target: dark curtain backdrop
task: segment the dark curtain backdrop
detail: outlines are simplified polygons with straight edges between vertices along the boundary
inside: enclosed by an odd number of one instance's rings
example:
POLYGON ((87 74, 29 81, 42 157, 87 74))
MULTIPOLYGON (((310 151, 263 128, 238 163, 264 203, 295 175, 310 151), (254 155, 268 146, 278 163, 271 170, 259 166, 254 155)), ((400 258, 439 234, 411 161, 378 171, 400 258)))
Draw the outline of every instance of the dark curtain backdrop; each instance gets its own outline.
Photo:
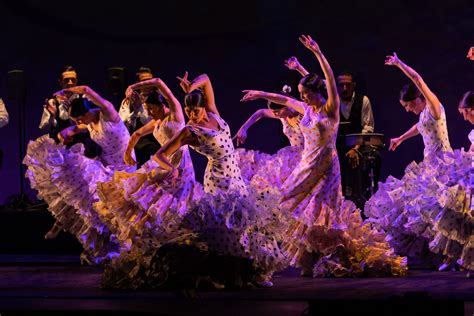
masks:
MULTIPOLYGON (((206 71, 212 80, 220 112, 229 123, 234 133, 253 111, 264 106, 264 102, 239 103, 243 89, 279 90, 283 84, 290 83, 295 91, 298 74, 288 72, 283 61, 294 54, 311 71, 321 73, 316 58, 297 41, 300 34, 310 34, 316 39, 335 72, 349 69, 357 74, 358 90, 368 95, 372 102, 377 132, 386 134, 387 144, 390 137, 398 136, 414 124, 418 118, 404 111, 398 102, 398 92, 407 79, 398 69, 383 66, 386 54, 396 51, 401 59, 418 71, 445 106, 451 143, 454 148, 469 147, 467 136, 472 127, 457 113, 457 103, 465 91, 474 89, 474 63, 465 58, 468 48, 474 45, 474 3, 470 1, 439 1, 423 2, 403 0, 387 1, 288 1, 270 0, 209 2, 205 1, 143 1, 119 2, 81 1, 73 2, 17 0, 0 2, 2 41, 0 59, 0 92, 10 113, 10 124, 0 130, 0 147, 5 153, 4 165, 0 173, 0 205, 8 196, 20 192, 18 107, 7 99, 7 71, 14 69, 24 69, 27 85, 25 134, 28 141, 42 135, 38 127, 44 99, 58 89, 58 71, 66 64, 74 65, 78 71, 80 83, 88 85, 115 103, 121 99, 111 95, 107 83, 107 69, 114 66, 125 67, 127 84, 133 83, 135 70, 141 66, 151 67, 157 76, 165 80, 178 97, 183 98, 175 77, 189 70, 191 77, 206 71)), ((395 152, 383 151, 383 180, 390 174, 400 178, 407 163, 422 160, 423 143, 419 137, 408 141, 395 152)), ((260 122, 251 129, 246 147, 273 153, 281 146, 281 128, 278 122, 260 122)), ((206 161, 193 153, 198 179, 202 177, 206 161)))

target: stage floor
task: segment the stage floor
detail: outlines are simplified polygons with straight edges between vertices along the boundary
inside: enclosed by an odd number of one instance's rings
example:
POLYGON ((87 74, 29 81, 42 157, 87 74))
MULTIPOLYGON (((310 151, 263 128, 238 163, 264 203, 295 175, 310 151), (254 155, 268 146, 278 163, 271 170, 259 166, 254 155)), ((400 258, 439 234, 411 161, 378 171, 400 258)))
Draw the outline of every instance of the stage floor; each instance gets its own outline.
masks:
MULTIPOLYGON (((374 308, 379 303, 379 308, 401 301, 423 302, 432 307, 439 303, 450 311, 448 315, 474 315, 474 279, 466 279, 464 272, 411 271, 407 277, 379 278, 331 278, 321 279, 303 278, 299 276, 299 270, 291 268, 277 274, 273 277, 274 287, 265 289, 259 288, 252 289, 187 292, 179 291, 173 292, 151 291, 130 292, 122 291, 107 291, 100 288, 101 268, 80 266, 78 256, 54 256, 0 255, 0 314, 4 316, 20 312, 34 313, 45 311, 60 313, 71 311, 85 315, 126 313, 130 312, 161 315, 278 315, 327 315, 324 311, 329 306, 336 308, 352 308, 350 315, 357 315, 356 306, 365 310, 364 315, 372 315, 367 308, 368 304, 374 308), (459 306, 464 309, 460 314, 459 306), (316 308, 322 304, 325 308, 316 308)), ((393 312, 385 311, 375 312, 374 315, 399 315, 393 312)), ((440 315, 447 315, 436 307, 440 315)))

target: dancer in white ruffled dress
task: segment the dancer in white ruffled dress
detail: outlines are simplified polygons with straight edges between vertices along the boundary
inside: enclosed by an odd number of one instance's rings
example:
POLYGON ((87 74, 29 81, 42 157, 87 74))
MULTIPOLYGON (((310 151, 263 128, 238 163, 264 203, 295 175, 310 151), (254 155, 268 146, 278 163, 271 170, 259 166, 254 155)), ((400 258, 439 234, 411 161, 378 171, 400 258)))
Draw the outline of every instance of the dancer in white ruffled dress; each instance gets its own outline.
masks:
MULTIPOLYGON (((456 178, 458 182, 447 184, 439 198, 440 203, 443 207, 443 211, 441 211, 435 220, 434 228, 436 233, 434 240, 429 244, 432 251, 441 253, 447 256, 448 260, 442 267, 446 269, 455 262, 460 262, 460 265, 467 271, 467 277, 472 279, 474 268, 474 204, 472 201, 472 191, 474 187, 474 129, 469 134, 469 139, 471 143, 470 149, 467 153, 463 149, 456 150, 457 154, 464 162, 462 165, 458 163, 457 165, 460 176, 456 178)), ((463 115, 464 119, 474 125, 474 92, 470 92, 465 93, 459 105, 459 112, 463 115)))
POLYGON ((249 185, 262 191, 271 190, 278 190, 289 175, 299 162, 304 143, 304 139, 299 126, 301 115, 296 111, 288 107, 283 107, 268 102, 268 109, 261 109, 256 111, 240 128, 234 137, 237 141, 237 145, 244 144, 247 138, 247 132, 250 127, 262 118, 276 119, 280 121, 283 127, 283 133, 288 139, 291 145, 281 149, 276 153, 272 155, 259 151, 240 148, 236 150, 238 157, 239 166, 244 180, 249 185))
MULTIPOLYGON (((405 133, 399 137, 391 139, 389 149, 393 151, 399 147, 406 140, 419 134, 423 137, 424 147, 424 160, 419 163, 413 162, 406 167, 404 176, 400 180, 390 176, 385 183, 379 183, 379 189, 365 205, 365 214, 370 222, 375 223, 389 234, 389 241, 398 253, 409 257, 413 264, 428 266, 439 263, 442 258, 434 256, 428 246, 434 237, 433 227, 435 220, 443 208, 438 199, 446 188, 456 183, 463 176, 461 171, 468 162, 465 157, 459 151, 453 152, 450 145, 444 107, 419 74, 399 59, 395 53, 387 57, 385 64, 399 68, 413 83, 405 85, 400 94, 400 102, 407 112, 412 112, 419 116, 419 121, 405 133)), ((446 269, 447 265, 441 265, 440 270, 446 269)))
MULTIPOLYGON (((195 175, 188 147, 184 146, 169 157, 172 164, 178 171, 178 175, 181 183, 173 186, 168 176, 168 171, 160 167, 152 158, 134 173, 116 172, 109 182, 99 183, 98 188, 101 201, 95 205, 103 220, 118 239, 123 251, 131 251, 132 243, 136 243, 134 252, 145 253, 153 238, 153 233, 157 226, 166 225, 176 220, 175 217, 184 215, 190 207, 191 200, 195 198, 195 175)), ((124 158, 126 163, 132 166, 136 164, 132 156, 133 148, 141 137, 152 133, 161 145, 165 144, 185 126, 184 117, 181 105, 166 84, 159 77, 131 85, 127 90, 126 95, 129 99, 135 94, 137 89, 149 88, 155 88, 159 90, 151 92, 145 101, 145 108, 152 120, 133 134, 130 139, 124 158)))
POLYGON ((304 137, 304 146, 301 160, 280 189, 282 213, 292 217, 290 225, 285 234, 284 245, 292 264, 303 267, 302 276, 337 276, 402 275, 406 272, 406 264, 404 258, 398 257, 384 240, 385 235, 372 229, 368 223, 363 226, 359 211, 351 201, 343 201, 341 189, 339 165, 335 142, 339 117, 339 99, 333 73, 327 61, 316 42, 309 36, 302 35, 299 40, 317 57, 326 78, 326 84, 317 74, 309 74, 303 77, 298 87, 303 102, 283 95, 253 90, 244 90, 245 94, 241 101, 249 101, 262 98, 294 109, 303 115, 299 125, 304 137), (323 96, 324 91, 329 95, 326 101, 323 96))
POLYGON ((40 198, 44 199, 56 220, 56 224, 47 237, 53 237, 62 229, 68 231, 76 236, 84 248, 83 259, 91 263, 99 263, 115 254, 118 249, 118 245, 115 241, 110 239, 110 233, 93 208, 93 203, 98 200, 96 189, 97 182, 109 180, 115 170, 133 170, 134 167, 127 166, 124 162, 123 157, 130 136, 113 105, 86 86, 77 86, 60 91, 57 95, 65 95, 74 93, 83 95, 87 98, 77 98, 72 101, 69 110, 69 116, 77 124, 62 131, 58 136, 62 142, 67 144, 76 133, 90 133, 91 139, 102 147, 102 154, 95 159, 90 159, 84 156, 84 148, 82 144, 77 144, 68 149, 64 145, 56 143, 45 135, 29 143, 26 156, 24 162, 28 168, 26 175, 30 180, 32 188, 36 189, 40 198))

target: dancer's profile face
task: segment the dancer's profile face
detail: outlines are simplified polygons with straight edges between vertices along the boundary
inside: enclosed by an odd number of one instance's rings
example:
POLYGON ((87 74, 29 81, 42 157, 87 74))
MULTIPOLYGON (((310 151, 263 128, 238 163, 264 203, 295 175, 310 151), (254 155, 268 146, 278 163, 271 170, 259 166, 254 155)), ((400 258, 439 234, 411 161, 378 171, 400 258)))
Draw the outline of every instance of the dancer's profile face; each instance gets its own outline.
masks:
POLYGON ((411 112, 417 115, 420 114, 423 109, 425 105, 425 101, 418 97, 413 100, 407 101, 400 100, 400 103, 404 108, 407 112, 411 112))
POLYGON ((69 117, 78 125, 83 124, 87 125, 91 123, 94 119, 94 114, 90 111, 89 111, 84 114, 74 118, 75 117, 69 117))
POLYGON ((280 118, 288 118, 295 117, 299 113, 294 110, 288 107, 282 107, 284 108, 276 109, 272 110, 275 117, 280 118))
POLYGON ((150 103, 146 103, 145 102, 144 107, 147 112, 149 116, 156 120, 161 119, 164 117, 165 113, 164 106, 162 105, 158 105, 150 103))
POLYGON ((300 94, 300 97, 302 101, 309 105, 316 105, 319 99, 319 93, 315 92, 310 89, 307 88, 300 84, 298 86, 298 90, 300 94))
POLYGON ((460 113, 463 117, 465 121, 469 121, 472 124, 474 124, 474 109, 472 108, 459 108, 459 111, 460 113))
POLYGON ((185 107, 185 112, 189 119, 191 121, 194 123, 199 123, 203 121, 205 117, 206 113, 206 112, 204 107, 200 107, 196 106, 194 107, 185 107))

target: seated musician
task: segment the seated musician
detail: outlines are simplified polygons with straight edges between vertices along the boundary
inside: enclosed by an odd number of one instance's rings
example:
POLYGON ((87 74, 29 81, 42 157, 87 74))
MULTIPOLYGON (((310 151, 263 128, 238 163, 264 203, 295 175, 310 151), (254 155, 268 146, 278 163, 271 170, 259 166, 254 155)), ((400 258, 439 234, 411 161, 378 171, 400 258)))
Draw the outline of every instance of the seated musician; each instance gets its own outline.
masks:
POLYGON ((372 109, 370 101, 367 96, 360 94, 355 91, 356 85, 353 74, 345 71, 340 73, 337 77, 338 92, 341 100, 340 107, 340 123, 338 134, 337 148, 341 167, 341 178, 343 194, 348 199, 354 201, 359 208, 363 208, 364 203, 370 196, 370 187, 371 183, 370 172, 370 163, 374 163, 374 183, 376 186, 379 179, 381 163, 380 155, 376 149, 371 146, 358 145, 350 146, 346 144, 346 134, 369 133, 374 133, 374 121, 372 109))

